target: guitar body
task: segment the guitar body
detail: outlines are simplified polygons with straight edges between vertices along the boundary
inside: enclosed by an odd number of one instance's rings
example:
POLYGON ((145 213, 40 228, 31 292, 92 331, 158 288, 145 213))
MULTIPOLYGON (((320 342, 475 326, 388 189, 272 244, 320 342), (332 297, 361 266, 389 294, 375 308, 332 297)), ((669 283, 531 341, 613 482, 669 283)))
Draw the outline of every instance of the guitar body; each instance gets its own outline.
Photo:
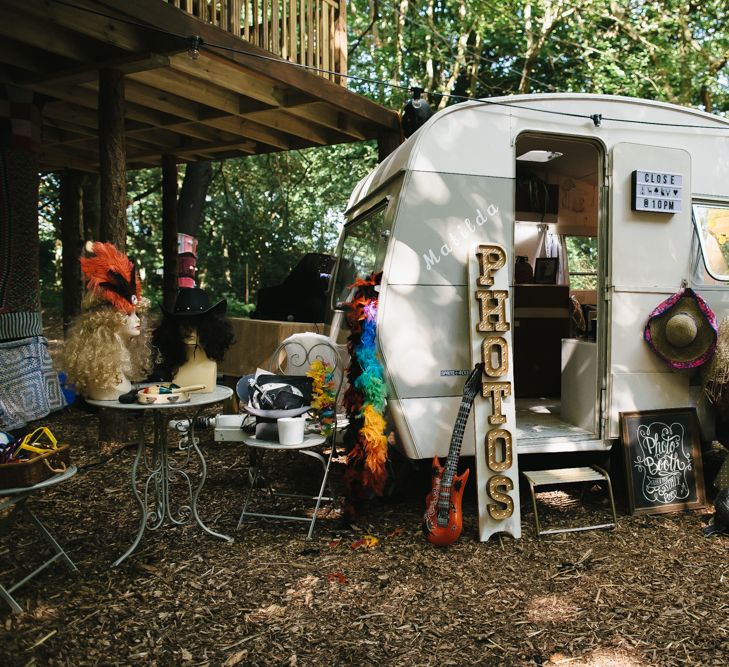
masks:
POLYGON ((437 456, 433 458, 432 471, 432 490, 426 497, 426 509, 422 525, 423 531, 427 540, 438 546, 448 546, 458 539, 462 530, 462 518, 461 507, 463 494, 470 470, 466 469, 462 475, 453 477, 452 487, 450 491, 448 518, 446 525, 438 525, 438 504, 441 492, 441 485, 445 469, 440 463, 437 456))

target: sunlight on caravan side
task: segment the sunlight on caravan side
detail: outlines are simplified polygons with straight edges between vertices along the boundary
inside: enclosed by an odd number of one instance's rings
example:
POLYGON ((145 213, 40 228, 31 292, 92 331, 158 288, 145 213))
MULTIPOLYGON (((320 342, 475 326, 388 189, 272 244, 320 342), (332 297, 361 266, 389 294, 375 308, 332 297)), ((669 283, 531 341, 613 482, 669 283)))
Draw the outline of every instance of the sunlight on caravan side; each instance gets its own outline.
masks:
MULTIPOLYGON (((694 406, 701 394, 695 377, 669 369, 644 343, 643 330, 652 308, 684 286, 692 286, 711 305, 720 321, 729 311, 727 255, 729 232, 729 159, 729 123, 726 119, 674 105, 621 97, 573 94, 551 94, 503 98, 458 104, 438 113, 361 182, 350 197, 331 297, 335 305, 344 301, 353 278, 382 270, 377 339, 389 388, 388 408, 404 454, 414 460, 446 455, 466 373, 473 367, 469 306, 475 291, 468 278, 468 265, 478 244, 497 244, 507 251, 509 321, 513 336, 513 392, 503 400, 516 414, 514 444, 519 454, 608 450, 619 436, 618 417, 621 411, 694 406), (517 257, 526 257, 531 269, 516 284, 513 272, 517 257), (659 180, 674 175, 672 192, 659 180)), ((475 431, 471 415, 462 447, 462 455, 475 454, 475 431)))

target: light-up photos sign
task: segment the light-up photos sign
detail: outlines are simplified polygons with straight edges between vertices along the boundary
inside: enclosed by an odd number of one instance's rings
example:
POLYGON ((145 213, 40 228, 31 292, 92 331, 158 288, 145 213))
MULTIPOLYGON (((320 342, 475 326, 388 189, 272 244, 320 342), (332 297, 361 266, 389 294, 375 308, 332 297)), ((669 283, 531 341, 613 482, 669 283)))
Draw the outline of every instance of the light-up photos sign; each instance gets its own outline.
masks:
POLYGON ((509 321, 509 288, 506 250, 498 244, 477 245, 473 258, 469 262, 469 281, 476 288, 470 305, 471 323, 471 342, 473 362, 484 361, 484 373, 482 395, 474 404, 476 447, 476 465, 478 492, 480 540, 487 540, 493 533, 506 532, 515 537, 521 537, 517 460, 514 437, 515 417, 513 394, 513 371, 510 357, 512 340, 511 325, 509 321))

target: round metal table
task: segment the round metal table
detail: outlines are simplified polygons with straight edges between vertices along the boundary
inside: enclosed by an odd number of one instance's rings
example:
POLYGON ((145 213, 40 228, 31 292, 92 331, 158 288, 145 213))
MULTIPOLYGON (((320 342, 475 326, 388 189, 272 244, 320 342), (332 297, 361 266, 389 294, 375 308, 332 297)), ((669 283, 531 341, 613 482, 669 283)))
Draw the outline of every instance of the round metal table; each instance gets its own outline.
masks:
POLYGON ((167 521, 174 525, 184 525, 194 520, 196 524, 211 536, 233 542, 233 538, 212 530, 205 525, 198 514, 198 498, 207 477, 207 467, 204 455, 196 443, 194 432, 194 422, 204 407, 226 400, 232 396, 232 389, 219 385, 210 393, 191 393, 189 401, 181 403, 145 404, 136 403, 124 404, 117 401, 101 401, 86 399, 87 403, 106 409, 141 413, 138 425, 138 446, 131 473, 132 492, 141 512, 140 525, 135 539, 125 553, 114 562, 115 567, 123 562, 138 546, 146 530, 157 530, 167 521), (186 438, 179 443, 178 451, 184 454, 182 465, 176 465, 171 461, 167 440, 169 411, 186 412, 190 415, 190 429, 186 438), (186 488, 186 499, 173 510, 170 485, 177 480, 183 481, 186 488), (144 435, 144 418, 147 413, 152 413, 154 429, 151 453, 148 452, 144 435), (200 465, 200 479, 195 487, 190 473, 183 468, 189 467, 192 452, 196 455, 200 465), (142 461, 147 474, 143 479, 142 490, 140 495, 138 473, 142 461), (153 508, 149 510, 150 500, 153 508))

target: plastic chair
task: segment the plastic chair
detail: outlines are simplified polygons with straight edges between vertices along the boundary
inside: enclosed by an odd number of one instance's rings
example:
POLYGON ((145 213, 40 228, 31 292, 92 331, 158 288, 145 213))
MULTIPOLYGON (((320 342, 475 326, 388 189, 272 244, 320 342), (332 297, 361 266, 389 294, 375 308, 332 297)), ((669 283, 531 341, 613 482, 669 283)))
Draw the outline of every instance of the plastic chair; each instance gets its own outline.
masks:
MULTIPOLYGON (((308 540, 312 537, 322 501, 334 501, 334 495, 329 482, 331 464, 336 452, 337 426, 336 407, 344 378, 344 367, 341 355, 335 343, 325 336, 313 333, 297 333, 285 339, 274 352, 268 365, 268 370, 274 374, 305 375, 317 360, 323 362, 333 381, 333 397, 331 430, 326 436, 321 433, 321 422, 312 429, 307 429, 303 443, 295 445, 285 445, 273 440, 260 440, 255 437, 244 437, 243 441, 251 450, 249 473, 249 489, 245 499, 238 524, 239 529, 246 516, 309 522, 308 540), (317 496, 276 492, 269 483, 260 484, 262 468, 268 452, 294 451, 314 458, 320 462, 322 467, 322 476, 317 496), (271 497, 305 498, 316 502, 311 517, 273 513, 254 512, 248 511, 251 500, 261 486, 266 487, 271 497), (328 488, 329 496, 324 495, 328 488)), ((245 411, 245 388, 238 382, 237 391, 245 411)))

